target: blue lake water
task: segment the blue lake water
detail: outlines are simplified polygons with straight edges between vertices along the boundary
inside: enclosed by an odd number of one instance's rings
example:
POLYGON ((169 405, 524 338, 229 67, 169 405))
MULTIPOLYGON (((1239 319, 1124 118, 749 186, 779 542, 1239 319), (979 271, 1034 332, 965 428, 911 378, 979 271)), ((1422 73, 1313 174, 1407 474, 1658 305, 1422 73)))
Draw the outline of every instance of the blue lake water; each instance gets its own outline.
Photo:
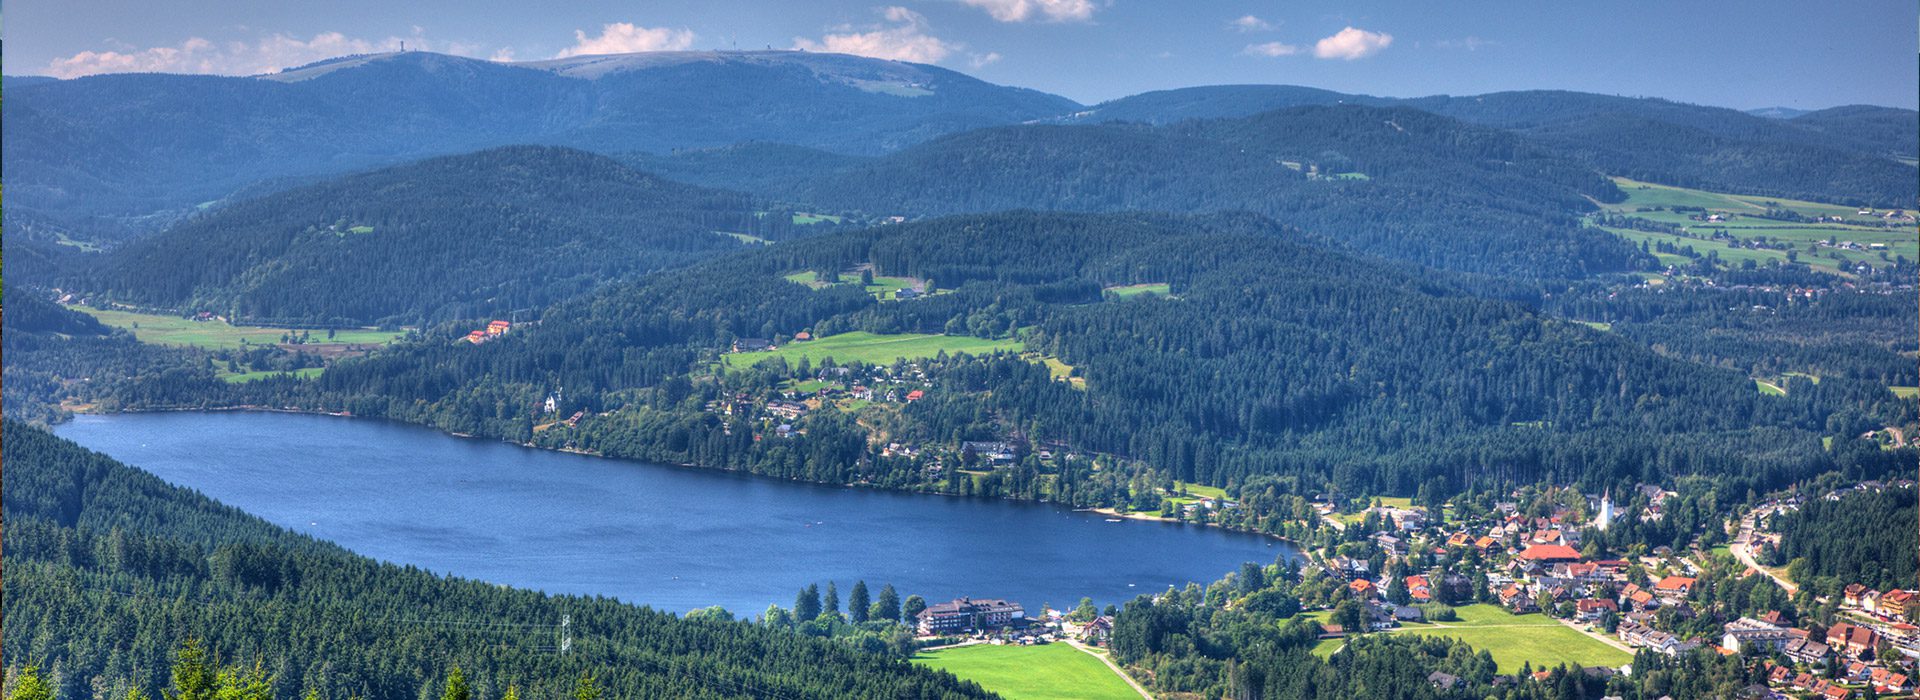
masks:
POLYGON ((556 593, 603 595, 678 612, 715 604, 751 616, 774 604, 791 607, 795 591, 810 582, 838 581, 843 601, 857 579, 938 601, 960 596, 1011 598, 1035 610, 1044 602, 1062 608, 1087 595, 1104 605, 1192 581, 1211 582, 1248 561, 1266 562, 1297 552, 1283 541, 1207 528, 1141 521, 1107 522, 1105 517, 1057 506, 811 485, 715 471, 588 457, 452 436, 431 429, 383 421, 297 414, 216 412, 80 416, 55 430, 64 437, 288 528, 332 541, 364 555, 460 576, 556 593))

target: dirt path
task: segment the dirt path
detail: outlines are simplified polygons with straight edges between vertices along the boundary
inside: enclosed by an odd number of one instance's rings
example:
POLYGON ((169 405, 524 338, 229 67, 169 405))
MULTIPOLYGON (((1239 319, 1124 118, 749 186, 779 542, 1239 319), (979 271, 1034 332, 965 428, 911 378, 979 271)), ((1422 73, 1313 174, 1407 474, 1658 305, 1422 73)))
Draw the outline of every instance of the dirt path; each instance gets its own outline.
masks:
POLYGON ((1067 644, 1080 651, 1098 659, 1136 691, 1144 700, 1153 700, 1149 692, 1140 684, 1113 662, 1108 654, 1097 651, 1074 640, 1068 640, 1067 644))

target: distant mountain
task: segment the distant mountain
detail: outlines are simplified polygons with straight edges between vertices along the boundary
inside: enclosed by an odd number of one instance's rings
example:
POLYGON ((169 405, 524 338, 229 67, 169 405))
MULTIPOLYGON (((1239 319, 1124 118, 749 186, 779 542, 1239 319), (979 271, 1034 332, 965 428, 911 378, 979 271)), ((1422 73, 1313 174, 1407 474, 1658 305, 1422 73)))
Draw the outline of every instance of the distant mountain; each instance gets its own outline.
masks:
POLYGON ((609 280, 738 247, 738 242, 715 231, 745 231, 757 224, 748 196, 685 185, 633 171, 606 157, 558 147, 509 147, 467 155, 443 157, 324 182, 224 207, 114 252, 93 286, 119 301, 177 309, 207 310, 246 319, 307 323, 411 323, 482 316, 547 305, 609 280))
POLYGON ((1911 171, 1889 157, 1914 158, 1920 151, 1920 112, 1882 107, 1841 107, 1780 119, 1721 108, 1650 98, 1634 98, 1555 90, 1515 91, 1473 96, 1437 96, 1401 99, 1346 94, 1298 86, 1242 85, 1201 87, 1145 93, 1104 103, 1057 120, 1064 123, 1136 122, 1159 125, 1193 119, 1242 117, 1269 110, 1306 105, 1350 104, 1411 107, 1473 123, 1515 131, 1567 152, 1610 174, 1751 194, 1911 207, 1916 194, 1911 171))
POLYGON ((955 131, 1053 116, 1080 108, 1071 100, 1026 89, 997 86, 938 67, 833 54, 774 52, 679 52, 584 57, 512 65, 420 52, 341 58, 255 78, 120 73, 69 80, 15 82, 4 105, 4 153, 10 208, 24 207, 56 218, 108 214, 127 219, 216 200, 252 183, 281 178, 343 172, 435 155, 524 143, 567 145, 605 152, 707 148, 747 141, 775 141, 850 153, 881 153, 955 131))
POLYGON ((1776 106, 1746 110, 1748 114, 1761 117, 1777 119, 1791 119, 1806 114, 1810 110, 1776 106))
MULTIPOLYGON (((1185 122, 1159 127, 1131 124, 1007 126, 955 134, 890 155, 760 184, 756 194, 882 215, 935 215, 1025 208, 1092 212, 1146 210, 1185 212, 1251 210, 1307 230, 1336 245, 1450 269, 1526 277, 1569 277, 1630 267, 1638 255, 1628 245, 1581 228, 1574 214, 1622 195, 1589 167, 1553 155, 1517 135, 1411 109, 1349 106, 1290 108, 1242 118, 1185 122)), ((749 175, 709 175, 710 180, 748 184, 749 175)), ((751 171, 754 163, 742 160, 730 167, 751 171)))

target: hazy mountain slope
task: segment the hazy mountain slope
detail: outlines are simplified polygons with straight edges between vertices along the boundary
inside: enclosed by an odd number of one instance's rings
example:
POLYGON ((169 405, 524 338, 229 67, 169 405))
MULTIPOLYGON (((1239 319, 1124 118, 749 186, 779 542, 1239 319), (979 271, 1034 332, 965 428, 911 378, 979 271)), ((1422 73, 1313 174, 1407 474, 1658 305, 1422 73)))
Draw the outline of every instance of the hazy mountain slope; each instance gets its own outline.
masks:
POLYGON ((1851 143, 1858 150, 1913 158, 1920 157, 1920 111, 1865 105, 1852 105, 1807 112, 1792 118, 1791 124, 1820 132, 1834 139, 1851 143))
POLYGON ((1405 108, 1348 106, 1285 109, 1245 118, 1189 122, 1156 128, 1128 125, 1000 127, 959 134, 819 176, 797 179, 768 192, 786 198, 884 214, 941 214, 1021 208, 1085 211, 1152 210, 1185 212, 1245 210, 1263 213, 1354 249, 1452 269, 1524 276, 1573 276, 1631 266, 1636 253, 1616 240, 1581 229, 1572 213, 1591 207, 1588 195, 1607 201, 1620 195, 1612 185, 1582 165, 1552 156, 1515 135, 1405 108))
POLYGON ((608 280, 739 246, 715 230, 747 231, 755 219, 747 196, 675 183, 633 171, 606 157, 555 147, 512 147, 459 156, 449 156, 333 180, 224 207, 116 251, 94 286, 122 302, 187 310, 208 310, 241 318, 316 323, 416 322, 487 315, 543 306, 608 280))
POLYGON ((59 81, 25 81, 5 101, 4 155, 11 188, 9 205, 67 216, 100 213, 129 217, 216 200, 250 183, 292 176, 335 173, 426 156, 511 144, 542 143, 569 145, 608 152, 718 146, 753 140, 779 141, 845 152, 878 153, 953 131, 1051 116, 1079 108, 1069 100, 1035 91, 997 86, 937 67, 836 55, 795 52, 679 52, 508 64, 417 52, 342 58, 263 77, 118 74, 59 81))

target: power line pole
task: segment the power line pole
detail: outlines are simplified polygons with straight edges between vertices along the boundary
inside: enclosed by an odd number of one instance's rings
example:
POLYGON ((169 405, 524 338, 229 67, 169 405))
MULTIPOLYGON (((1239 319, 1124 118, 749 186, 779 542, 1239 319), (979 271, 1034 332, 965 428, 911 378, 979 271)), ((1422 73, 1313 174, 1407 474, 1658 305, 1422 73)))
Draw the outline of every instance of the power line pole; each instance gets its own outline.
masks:
POLYGON ((561 636, 559 648, 560 653, 564 655, 568 653, 570 649, 572 640, 570 630, 570 626, 571 616, 568 614, 563 616, 560 626, 560 632, 561 636))

